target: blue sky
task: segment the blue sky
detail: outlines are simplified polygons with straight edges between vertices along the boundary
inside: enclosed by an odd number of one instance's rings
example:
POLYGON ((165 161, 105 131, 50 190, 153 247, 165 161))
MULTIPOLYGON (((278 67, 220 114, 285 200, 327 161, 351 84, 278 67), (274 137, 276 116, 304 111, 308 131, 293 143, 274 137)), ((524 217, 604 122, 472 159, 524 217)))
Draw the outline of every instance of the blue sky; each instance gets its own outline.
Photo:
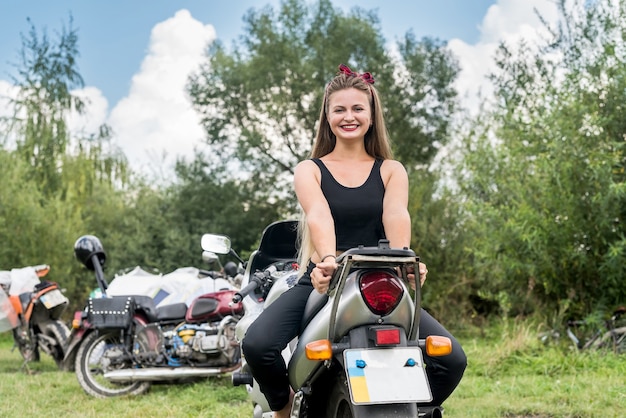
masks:
MULTIPOLYGON (((10 76, 16 70, 8 62, 16 62, 21 45, 20 35, 29 31, 28 17, 40 33, 44 29, 51 38, 73 17, 73 26, 78 29, 80 55, 77 66, 85 82, 85 88, 74 93, 89 100, 90 105, 86 115, 70 117, 70 129, 77 134, 93 133, 101 123, 107 123, 114 131, 113 141, 127 156, 133 168, 142 169, 168 166, 177 156, 192 157, 194 149, 204 149, 204 135, 197 117, 184 93, 184 86, 188 76, 203 61, 206 45, 218 39, 227 46, 244 33, 243 15, 251 8, 258 9, 268 5, 278 8, 281 0, 206 0, 202 1, 180 0, 91 1, 83 0, 0 0, 0 117, 8 112, 6 98, 16 94, 10 76)), ((476 108, 478 91, 485 92, 485 76, 492 64, 492 54, 498 44, 535 36, 540 25, 534 9, 539 9, 547 20, 556 15, 554 0, 331 0, 333 5, 347 11, 356 6, 377 12, 383 34, 390 45, 411 30, 419 38, 426 36, 448 41, 448 47, 460 63, 461 71, 455 85, 468 109, 476 108)))
MULTIPOLYGON (((127 93, 132 75, 138 70, 149 43, 150 32, 154 25, 171 17, 180 9, 187 9, 195 19, 215 27, 217 38, 227 45, 233 40, 244 33, 242 17, 251 8, 258 9, 268 4, 276 6, 278 2, 274 0, 188 1, 156 0, 146 1, 22 0, 18 1, 1 1, 0 6, 0 79, 7 79, 6 74, 15 71, 8 61, 14 61, 21 46, 20 33, 28 33, 29 27, 26 18, 30 18, 39 30, 46 28, 50 36, 67 23, 70 12, 78 29, 80 50, 79 69, 87 85, 94 85, 100 88, 111 103, 115 103, 127 93)), ((480 23, 488 8, 496 0, 365 0, 359 1, 333 0, 335 6, 347 10, 357 4, 368 10, 377 10, 385 37, 391 42, 411 29, 418 37, 429 36, 445 39, 460 38, 471 44, 478 39, 480 23)))

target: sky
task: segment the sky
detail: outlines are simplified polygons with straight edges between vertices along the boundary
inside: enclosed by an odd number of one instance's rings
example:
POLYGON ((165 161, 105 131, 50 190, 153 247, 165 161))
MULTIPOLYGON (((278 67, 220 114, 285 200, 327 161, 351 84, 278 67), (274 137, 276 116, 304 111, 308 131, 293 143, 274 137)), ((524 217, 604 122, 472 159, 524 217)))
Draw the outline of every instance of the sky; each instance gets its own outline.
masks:
MULTIPOLYGON (((78 29, 78 68, 86 87, 74 93, 90 101, 86 115, 72 117, 69 124, 74 132, 92 134, 100 124, 106 123, 114 130, 113 142, 124 151, 133 168, 156 175, 163 175, 162 169, 174 163, 177 156, 191 159, 195 148, 202 149, 204 135, 197 116, 183 90, 188 76, 205 60, 204 53, 208 44, 219 39, 227 48, 245 33, 243 17, 251 9, 258 10, 268 5, 278 9, 281 0, 176 0, 93 1, 75 0, 22 0, 18 2, 0 0, 0 116, 7 113, 6 97, 15 94, 12 81, 21 45, 21 35, 27 34, 30 28, 27 17, 39 32, 45 31, 52 40, 72 16, 74 28, 78 29)), ((419 38, 426 36, 446 41, 462 68, 456 85, 468 109, 476 105, 478 90, 485 91, 485 75, 492 65, 492 54, 500 41, 514 42, 520 39, 537 37, 541 26, 536 10, 549 21, 556 17, 555 2, 551 0, 331 0, 332 4, 346 12, 356 6, 377 12, 383 33, 390 48, 410 30, 419 38)))

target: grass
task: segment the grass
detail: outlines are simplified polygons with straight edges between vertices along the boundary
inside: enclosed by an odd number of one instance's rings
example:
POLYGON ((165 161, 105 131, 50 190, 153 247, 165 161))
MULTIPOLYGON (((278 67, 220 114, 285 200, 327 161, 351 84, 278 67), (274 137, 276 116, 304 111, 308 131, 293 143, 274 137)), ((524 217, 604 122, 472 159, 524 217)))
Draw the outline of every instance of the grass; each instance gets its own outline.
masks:
MULTIPOLYGON (((543 418, 552 417, 571 418, 622 417, 626 406, 626 357, 604 352, 577 352, 566 347, 541 345, 531 322, 504 321, 487 327, 479 333, 474 330, 456 332, 468 356, 468 368, 460 385, 444 405, 446 417, 479 418, 499 417, 512 418, 543 418)), ((195 417, 230 418, 249 417, 253 414, 244 388, 231 386, 230 377, 210 378, 193 383, 153 385, 147 394, 136 397, 105 399, 96 399, 84 394, 73 373, 58 371, 52 360, 42 356, 42 362, 28 364, 29 374, 23 366, 19 352, 11 351, 12 341, 9 333, 0 334, 0 392, 4 396, 0 407, 0 416, 126 417, 195 417)))

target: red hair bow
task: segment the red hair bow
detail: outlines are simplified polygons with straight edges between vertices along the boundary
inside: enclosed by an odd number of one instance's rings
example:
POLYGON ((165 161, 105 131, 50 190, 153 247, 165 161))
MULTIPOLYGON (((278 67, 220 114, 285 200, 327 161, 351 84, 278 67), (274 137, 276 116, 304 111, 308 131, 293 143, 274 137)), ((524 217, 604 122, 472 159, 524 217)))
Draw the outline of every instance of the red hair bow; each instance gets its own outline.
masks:
POLYGON ((340 72, 348 76, 361 77, 366 83, 370 84, 374 84, 375 81, 373 77, 370 72, 366 72, 362 74, 356 73, 358 72, 353 72, 349 67, 343 64, 340 64, 339 69, 340 72))

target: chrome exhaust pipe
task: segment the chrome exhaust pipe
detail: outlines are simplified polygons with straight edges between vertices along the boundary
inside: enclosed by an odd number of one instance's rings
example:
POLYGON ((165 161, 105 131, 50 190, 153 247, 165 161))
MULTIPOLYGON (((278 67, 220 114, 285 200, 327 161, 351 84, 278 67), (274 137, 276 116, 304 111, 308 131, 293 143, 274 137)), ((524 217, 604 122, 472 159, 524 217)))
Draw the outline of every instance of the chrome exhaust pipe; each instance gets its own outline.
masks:
POLYGON ((439 407, 435 406, 435 407, 428 408, 424 410, 420 409, 420 413, 419 411, 418 416, 420 418, 442 418, 443 416, 443 409, 439 407))
POLYGON ((229 367, 215 367, 211 368, 205 367, 160 367, 116 370, 104 373, 104 378, 112 382, 128 382, 151 381, 166 381, 177 380, 187 378, 195 378, 212 377, 229 373, 237 369, 240 365, 239 364, 229 367))

